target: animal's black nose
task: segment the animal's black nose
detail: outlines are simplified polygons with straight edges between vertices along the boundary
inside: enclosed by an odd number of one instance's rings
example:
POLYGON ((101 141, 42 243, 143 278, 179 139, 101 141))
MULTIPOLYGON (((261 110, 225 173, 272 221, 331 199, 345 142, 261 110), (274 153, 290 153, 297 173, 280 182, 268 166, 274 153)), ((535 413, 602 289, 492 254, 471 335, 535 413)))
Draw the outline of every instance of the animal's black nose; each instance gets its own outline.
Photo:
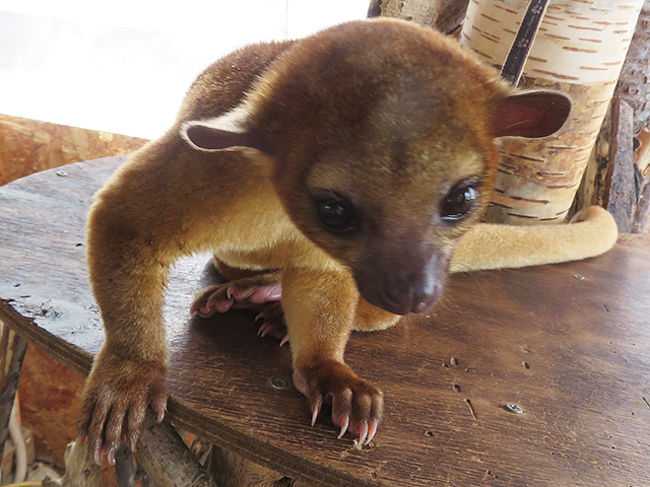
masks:
POLYGON ((401 276, 393 275, 391 279, 382 280, 376 279, 369 282, 361 283, 359 287, 362 295, 368 302, 387 311, 400 315, 405 315, 411 313, 422 313, 436 302, 441 293, 442 284, 434 274, 429 272, 416 275, 411 273, 401 276))
POLYGON ((431 250, 427 252, 418 249, 410 252, 403 249, 398 251, 391 248, 392 252, 379 252, 370 254, 363 264, 355 269, 354 276, 360 293, 364 299, 373 305, 395 314, 404 315, 411 313, 422 313, 436 302, 442 292, 448 271, 448 261, 447 252, 431 250))

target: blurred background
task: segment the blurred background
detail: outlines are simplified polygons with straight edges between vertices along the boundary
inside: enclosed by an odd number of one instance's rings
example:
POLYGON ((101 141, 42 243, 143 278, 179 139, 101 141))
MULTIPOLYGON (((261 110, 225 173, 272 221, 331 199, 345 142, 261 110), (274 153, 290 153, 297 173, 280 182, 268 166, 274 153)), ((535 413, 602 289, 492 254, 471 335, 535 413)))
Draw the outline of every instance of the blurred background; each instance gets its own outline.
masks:
POLYGON ((155 138, 167 129, 173 121, 182 99, 194 78, 206 67, 224 54, 251 42, 300 37, 345 20, 365 18, 368 10, 368 0, 330 0, 326 6, 315 0, 264 0, 156 2, 149 0, 114 0, 108 3, 77 0, 0 0, 0 113, 8 115, 145 138, 155 138))

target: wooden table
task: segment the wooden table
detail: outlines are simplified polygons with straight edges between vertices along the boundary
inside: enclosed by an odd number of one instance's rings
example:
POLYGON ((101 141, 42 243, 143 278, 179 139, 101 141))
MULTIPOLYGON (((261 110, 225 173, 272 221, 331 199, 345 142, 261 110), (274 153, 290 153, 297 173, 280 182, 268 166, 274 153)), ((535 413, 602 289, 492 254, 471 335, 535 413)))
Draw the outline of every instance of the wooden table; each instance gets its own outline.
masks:
MULTIPOLYGON (((239 311, 208 320, 190 318, 188 310, 194 293, 215 279, 206 254, 182 260, 173 271, 165 309, 170 350, 168 420, 243 456, 312 485, 386 486, 473 485, 528 486, 650 486, 650 239, 626 237, 606 256, 581 262, 525 269, 453 275, 444 302, 428 315, 409 319, 385 333, 354 334, 347 348, 347 361, 356 372, 380 386, 386 394, 386 415, 372 447, 356 451, 349 437, 337 441, 334 427, 324 414, 312 429, 306 402, 291 386, 283 387, 290 377, 290 351, 271 338, 259 339, 250 313, 239 311), (513 402, 524 411, 519 415, 505 409, 506 402, 513 402)), ((74 164, 21 179, 0 188, 0 322, 68 366, 86 374, 104 338, 99 313, 90 291, 86 276, 84 224, 91 197, 124 158, 115 157, 74 164)))

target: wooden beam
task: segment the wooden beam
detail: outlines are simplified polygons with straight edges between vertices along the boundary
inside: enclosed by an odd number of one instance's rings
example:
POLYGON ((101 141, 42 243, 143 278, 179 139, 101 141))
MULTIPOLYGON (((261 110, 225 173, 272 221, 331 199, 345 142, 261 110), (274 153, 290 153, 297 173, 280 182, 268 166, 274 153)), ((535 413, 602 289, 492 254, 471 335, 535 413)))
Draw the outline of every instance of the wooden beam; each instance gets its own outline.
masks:
POLYGON ((606 179, 605 194, 605 207, 614 217, 621 232, 630 232, 632 228, 638 195, 638 189, 635 183, 635 170, 633 152, 633 109, 624 101, 616 96, 612 103, 612 120, 613 130, 610 142, 610 162, 606 179))
POLYGON ((634 153, 635 169, 635 173, 639 181, 638 185, 640 189, 637 207, 632 228, 632 233, 646 233, 650 228, 650 129, 645 128, 635 137, 638 145, 634 153))

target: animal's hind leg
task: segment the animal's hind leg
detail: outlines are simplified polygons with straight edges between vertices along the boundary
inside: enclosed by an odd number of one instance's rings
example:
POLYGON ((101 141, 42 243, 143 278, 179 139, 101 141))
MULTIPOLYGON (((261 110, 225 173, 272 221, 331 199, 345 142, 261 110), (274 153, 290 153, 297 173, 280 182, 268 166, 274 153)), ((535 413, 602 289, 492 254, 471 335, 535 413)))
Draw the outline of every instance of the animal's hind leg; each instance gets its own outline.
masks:
POLYGON ((262 323, 258 331, 258 335, 262 337, 268 334, 279 340, 281 346, 289 341, 288 333, 284 317, 284 312, 280 301, 275 303, 266 303, 255 319, 257 321, 261 321, 262 323))

